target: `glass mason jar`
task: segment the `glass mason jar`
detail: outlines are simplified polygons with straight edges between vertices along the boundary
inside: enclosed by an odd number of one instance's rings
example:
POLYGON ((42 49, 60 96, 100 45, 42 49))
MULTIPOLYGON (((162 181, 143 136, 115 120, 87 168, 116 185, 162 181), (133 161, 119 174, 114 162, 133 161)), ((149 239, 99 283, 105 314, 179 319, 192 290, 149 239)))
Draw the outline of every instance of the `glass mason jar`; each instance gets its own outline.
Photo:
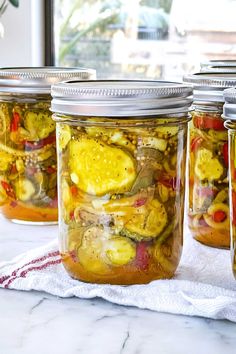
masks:
POLYGON ((63 68, 43 67, 45 68, 8 68, 0 69, 0 204, 3 215, 14 222, 32 224, 47 224, 56 223, 58 219, 57 194, 57 171, 55 125, 52 119, 52 114, 49 109, 51 102, 50 87, 52 83, 68 79, 92 79, 95 75, 95 70, 76 68, 71 69, 63 68))
POLYGON ((84 82, 56 84, 52 88, 52 105, 53 117, 57 123, 57 141, 58 151, 60 251, 65 268, 72 277, 87 282, 118 284, 127 284, 146 283, 152 280, 172 277, 179 262, 182 248, 186 149, 187 122, 190 120, 188 112, 191 100, 192 89, 185 85, 151 81, 97 81, 96 83, 84 82))
POLYGON ((231 255, 233 272, 236 279, 236 88, 231 88, 233 89, 228 89, 224 91, 225 103, 223 109, 223 116, 226 120, 225 125, 228 129, 229 141, 229 188, 230 194, 229 192, 230 200, 230 223, 231 245, 231 255))
POLYGON ((189 183, 188 224, 191 232, 194 238, 204 244, 209 246, 223 248, 229 248, 230 244, 228 186, 228 140, 227 131, 224 126, 224 121, 221 117, 223 108, 223 89, 232 86, 236 86, 236 73, 196 73, 198 74, 189 75, 184 78, 185 82, 193 84, 194 100, 194 110, 192 114, 192 120, 189 132, 189 183))

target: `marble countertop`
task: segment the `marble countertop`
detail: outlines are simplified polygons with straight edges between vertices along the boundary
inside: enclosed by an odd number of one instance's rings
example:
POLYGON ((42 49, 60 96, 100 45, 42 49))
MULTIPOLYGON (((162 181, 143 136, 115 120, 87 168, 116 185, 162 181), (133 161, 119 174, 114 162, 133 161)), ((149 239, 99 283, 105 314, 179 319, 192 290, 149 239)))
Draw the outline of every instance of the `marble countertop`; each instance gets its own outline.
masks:
MULTIPOLYGON (((0 354, 122 354, 200 354, 232 354, 236 353, 236 324, 226 321, 219 321, 200 318, 180 316, 154 312, 147 310, 142 310, 132 307, 125 307, 112 304, 99 299, 85 300, 72 298, 68 299, 57 298, 44 293, 34 292, 22 292, 0 289, 0 354)), ((53 239, 57 233, 57 226, 46 227, 44 231, 39 238, 41 227, 33 227, 13 224, 0 218, 0 261, 8 260, 20 253, 41 245, 53 239), (37 228, 37 234, 32 231, 37 228)))

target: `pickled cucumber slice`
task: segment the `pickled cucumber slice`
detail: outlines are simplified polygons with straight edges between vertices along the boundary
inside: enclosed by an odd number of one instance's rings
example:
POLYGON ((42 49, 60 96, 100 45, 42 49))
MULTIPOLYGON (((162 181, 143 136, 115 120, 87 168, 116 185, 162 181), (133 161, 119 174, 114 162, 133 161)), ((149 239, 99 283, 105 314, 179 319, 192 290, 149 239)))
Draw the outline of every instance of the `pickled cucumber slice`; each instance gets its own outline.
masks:
POLYGON ((69 229, 68 232, 67 243, 67 247, 70 253, 71 252, 76 252, 81 245, 83 234, 83 232, 86 230, 83 228, 78 228, 78 227, 74 229, 69 229))
POLYGON ((155 137, 143 137, 140 144, 143 147, 149 148, 156 149, 163 152, 166 150, 167 146, 167 141, 164 139, 159 138, 155 137))
POLYGON ((38 201, 43 202, 43 200, 46 196, 46 192, 48 189, 48 176, 44 173, 40 171, 37 172, 33 175, 35 186, 37 190, 37 191, 34 196, 33 199, 38 201))
POLYGON ((35 188, 33 184, 30 180, 27 179, 22 177, 23 178, 19 178, 15 183, 15 190, 17 199, 21 200, 22 201, 27 201, 31 199, 35 192, 35 188))
POLYGON ((173 258, 174 258, 174 246, 169 243, 168 240, 173 234, 174 229, 175 221, 173 221, 167 225, 157 240, 155 241, 153 249, 152 248, 154 258, 162 267, 164 270, 170 273, 173 273, 176 267, 176 263, 173 258))
POLYGON ((63 207, 62 210, 63 220, 64 218, 65 223, 69 223, 71 220, 71 213, 74 212, 76 200, 75 199, 72 195, 70 187, 66 180, 67 179, 62 178, 61 185, 61 192, 60 199, 61 197, 63 207))
POLYGON ((14 160, 12 156, 4 151, 0 151, 0 171, 7 171, 10 165, 13 161, 14 160))
POLYGON ((157 186, 158 192, 162 202, 164 203, 168 201, 169 197, 169 188, 168 188, 161 183, 158 183, 157 186))
POLYGON ((103 247, 104 243, 109 237, 107 233, 100 228, 96 227, 91 227, 85 231, 81 242, 81 246, 78 249, 77 254, 78 260, 85 270, 97 274, 107 274, 109 271, 109 266, 104 262, 103 257, 103 247))
POLYGON ((116 266, 121 266, 125 265, 129 263, 135 258, 136 254, 136 248, 134 242, 124 237, 119 236, 121 237, 116 237, 111 239, 106 242, 105 247, 105 254, 110 264, 116 266))
POLYGON ((125 229, 123 232, 127 236, 134 239, 139 240, 154 238, 159 236, 163 230, 167 223, 167 214, 164 205, 160 203, 157 199, 153 199, 148 205, 145 212, 138 214, 133 215, 131 219, 125 224, 125 229))
POLYGON ((226 131, 218 131, 213 129, 209 129, 208 134, 209 139, 216 142, 223 141, 227 141, 228 137, 228 133, 226 129, 226 131))
POLYGON ((218 192, 215 198, 212 203, 213 204, 226 202, 228 203, 229 194, 228 189, 229 188, 226 188, 218 192))
POLYGON ((23 160, 21 159, 17 159, 15 163, 16 164, 16 168, 19 173, 23 173, 25 170, 25 165, 23 160))
POLYGON ((166 127, 162 126, 164 127, 159 127, 155 129, 156 132, 165 137, 171 137, 178 134, 179 128, 175 126, 170 127, 164 126, 166 127))
POLYGON ((70 126, 65 124, 60 124, 57 129, 58 137, 58 144, 59 150, 63 150, 67 145, 68 143, 71 139, 71 133, 70 126))
POLYGON ((101 196, 111 192, 119 193, 123 193, 129 190, 133 183, 136 177, 135 163, 131 156, 123 150, 116 147, 110 146, 98 140, 83 137, 78 140, 74 140, 70 142, 70 157, 69 164, 72 181, 83 191, 89 194, 101 196))
POLYGON ((110 129, 106 128, 106 129, 98 127, 88 127, 87 126, 86 131, 89 136, 89 137, 98 138, 105 142, 109 139, 109 141, 113 144, 117 145, 122 146, 129 150, 134 151, 135 147, 135 145, 131 143, 129 139, 127 139, 123 132, 121 130, 115 129, 110 129))
POLYGON ((50 156, 55 155, 55 149, 50 147, 46 146, 38 150, 32 151, 25 151, 17 149, 12 148, 0 142, 0 150, 5 152, 11 155, 18 157, 32 157, 37 158, 38 161, 42 161, 48 159, 50 156))
POLYGON ((10 120, 8 110, 8 108, 6 104, 1 104, 0 107, 0 137, 4 135, 7 131, 9 131, 10 120))
POLYGON ((47 137, 51 133, 55 130, 55 123, 52 119, 50 112, 36 112, 28 111, 30 112, 26 112, 24 119, 24 125, 26 129, 30 132, 31 138, 32 140, 43 139, 47 137))
POLYGON ((154 248, 153 254, 154 258, 161 266, 167 273, 173 274, 176 268, 176 263, 173 259, 172 254, 172 247, 163 243, 165 244, 156 244, 154 248))
POLYGON ((11 131, 10 134, 10 140, 16 144, 21 144, 23 141, 28 140, 31 138, 30 134, 27 130, 22 127, 20 127, 16 130, 18 131, 11 131))
POLYGON ((222 175, 224 171, 224 169, 218 158, 214 157, 213 158, 213 153, 209 150, 204 148, 199 150, 198 150, 196 159, 195 168, 195 173, 197 177, 201 180, 205 180, 206 179, 210 181, 219 179, 222 175))

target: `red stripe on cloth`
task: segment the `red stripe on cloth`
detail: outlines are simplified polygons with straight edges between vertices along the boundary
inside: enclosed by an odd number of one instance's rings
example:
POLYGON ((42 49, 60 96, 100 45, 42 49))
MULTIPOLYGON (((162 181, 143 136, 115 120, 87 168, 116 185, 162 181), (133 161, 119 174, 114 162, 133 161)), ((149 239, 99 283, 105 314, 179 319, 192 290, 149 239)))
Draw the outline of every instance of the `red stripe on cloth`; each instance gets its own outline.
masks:
POLYGON ((59 251, 54 251, 56 252, 51 252, 46 255, 43 256, 39 258, 34 259, 20 267, 15 270, 11 273, 11 275, 6 276, 6 275, 0 278, 0 284, 2 284, 7 280, 12 277, 16 277, 17 276, 17 272, 24 268, 25 267, 38 262, 41 262, 47 259, 48 258, 55 257, 60 255, 59 251))
POLYGON ((0 278, 0 284, 1 284, 11 277, 12 276, 4 276, 0 278))
POLYGON ((17 276, 11 278, 4 286, 4 288, 8 288, 11 283, 15 280, 21 278, 25 278, 28 273, 32 271, 39 271, 45 269, 50 266, 53 265, 59 264, 61 263, 61 259, 57 259, 57 260, 48 261, 48 262, 42 265, 34 267, 28 268, 28 269, 23 271, 17 276))
POLYGON ((11 276, 16 276, 16 273, 23 268, 29 265, 34 264, 38 262, 41 262, 47 259, 48 258, 55 257, 59 255, 60 254, 59 251, 55 251, 55 252, 48 253, 48 254, 39 258, 34 259, 29 262, 25 264, 21 267, 12 272, 11 276))

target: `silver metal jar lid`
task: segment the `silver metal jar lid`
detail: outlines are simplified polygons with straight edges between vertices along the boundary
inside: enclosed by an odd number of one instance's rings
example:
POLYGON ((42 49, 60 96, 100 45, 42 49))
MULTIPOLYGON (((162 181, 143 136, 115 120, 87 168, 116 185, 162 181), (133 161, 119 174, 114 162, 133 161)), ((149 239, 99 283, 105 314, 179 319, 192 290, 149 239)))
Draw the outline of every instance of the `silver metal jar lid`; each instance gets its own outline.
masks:
POLYGON ((216 72, 206 73, 208 72, 202 72, 184 76, 183 81, 186 83, 192 84, 193 88, 193 97, 194 103, 206 103, 217 102, 224 103, 223 92, 224 89, 232 87, 236 87, 236 71, 234 72, 226 72, 222 73, 216 72))
POLYGON ((211 72, 215 68, 219 69, 222 68, 225 70, 232 68, 236 68, 236 60, 209 60, 200 63, 201 72, 206 72, 210 70, 211 72))
POLYGON ((51 110, 56 113, 83 116, 123 117, 146 116, 161 114, 168 114, 187 113, 192 103, 192 87, 178 83, 162 81, 115 80, 100 80, 98 81, 70 81, 56 84, 52 86, 52 97, 51 110))
POLYGON ((230 72, 235 73, 236 71, 236 64, 235 62, 235 66, 213 66, 205 67, 201 69, 201 72, 210 73, 214 72, 217 73, 232 73, 230 72))
POLYGON ((226 119, 235 120, 236 120, 236 90, 235 88, 232 88, 224 90, 224 94, 225 103, 223 107, 223 113, 222 117, 226 119))
POLYGON ((14 68, 0 68, 0 93, 16 93, 43 94, 50 93, 51 85, 61 81, 70 80, 90 80, 96 78, 96 71, 92 69, 83 68, 77 67, 73 68, 53 67, 16 67, 14 68))

